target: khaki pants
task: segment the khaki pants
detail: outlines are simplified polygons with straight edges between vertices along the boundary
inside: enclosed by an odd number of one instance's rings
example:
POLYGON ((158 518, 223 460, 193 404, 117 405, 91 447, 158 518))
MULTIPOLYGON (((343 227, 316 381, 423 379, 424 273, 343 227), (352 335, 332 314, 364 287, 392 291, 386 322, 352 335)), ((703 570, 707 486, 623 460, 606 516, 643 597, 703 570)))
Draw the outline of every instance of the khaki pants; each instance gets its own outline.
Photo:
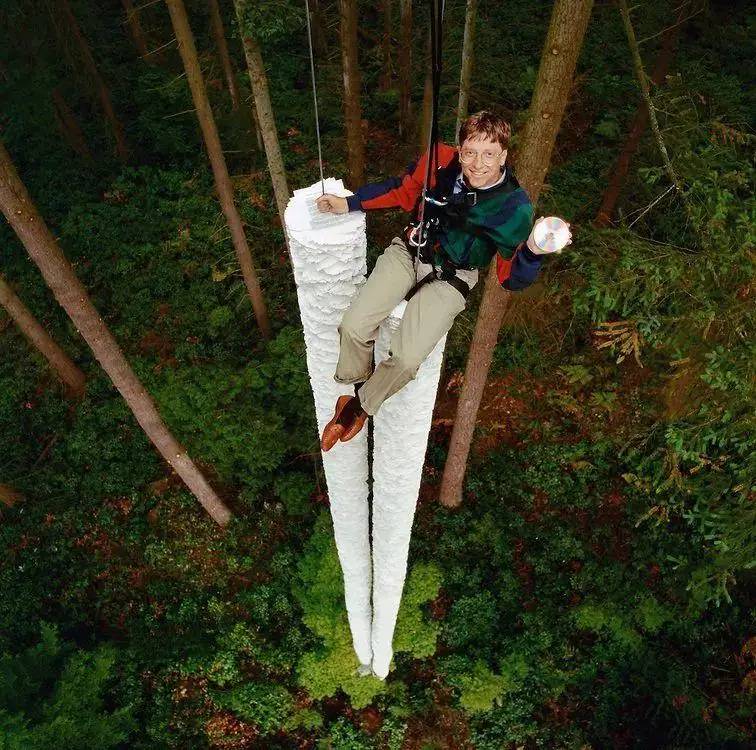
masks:
MULTIPOLYGON (((358 393, 364 410, 371 415, 375 414, 383 402, 415 377, 419 367, 440 340, 450 329, 455 318, 465 307, 466 301, 462 294, 448 282, 436 279, 423 285, 408 302, 400 326, 391 337, 389 355, 372 373, 373 346, 381 323, 414 285, 431 270, 431 266, 413 260, 403 240, 395 236, 391 243, 377 260, 375 267, 345 313, 338 329, 340 336, 340 353, 334 378, 337 382, 348 384, 365 381, 358 393)), ((476 270, 457 270, 456 274, 472 288, 479 278, 476 270)))

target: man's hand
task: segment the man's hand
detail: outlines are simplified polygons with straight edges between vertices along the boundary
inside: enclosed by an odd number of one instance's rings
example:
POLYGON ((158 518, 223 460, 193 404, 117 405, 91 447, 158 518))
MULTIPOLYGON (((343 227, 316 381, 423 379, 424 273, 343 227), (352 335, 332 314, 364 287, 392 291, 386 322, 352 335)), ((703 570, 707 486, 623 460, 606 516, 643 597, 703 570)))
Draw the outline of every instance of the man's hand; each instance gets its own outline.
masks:
POLYGON ((346 198, 337 196, 332 194, 325 194, 316 199, 317 208, 322 212, 328 212, 336 214, 343 214, 348 212, 348 206, 346 198))
POLYGON ((553 250, 539 248, 534 239, 536 231, 536 227, 546 219, 542 215, 535 223, 526 243, 528 248, 535 254, 540 255, 555 253, 560 253, 564 246, 571 244, 572 238, 570 230, 570 224, 565 222, 567 229, 567 239, 564 245, 553 250))

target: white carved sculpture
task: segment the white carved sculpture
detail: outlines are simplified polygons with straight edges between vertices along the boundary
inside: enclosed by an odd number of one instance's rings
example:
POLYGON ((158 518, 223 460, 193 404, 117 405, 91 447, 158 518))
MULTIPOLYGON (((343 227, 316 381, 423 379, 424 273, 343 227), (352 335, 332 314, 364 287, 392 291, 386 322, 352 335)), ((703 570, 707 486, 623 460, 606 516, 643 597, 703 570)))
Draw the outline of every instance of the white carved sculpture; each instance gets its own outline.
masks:
MULTIPOLYGON (((371 553, 368 520, 368 492, 367 429, 363 429, 355 438, 322 454, 328 490, 336 544, 344 578, 345 602, 355 651, 362 666, 360 674, 373 673, 382 680, 388 673, 392 656, 392 641, 406 574, 408 551, 445 341, 445 336, 419 369, 416 378, 384 403, 374 418, 373 495, 373 548, 371 553)), ((313 204, 324 188, 329 194, 349 195, 342 182, 331 178, 295 192, 285 212, 285 224, 294 271, 319 434, 332 416, 338 395, 353 394, 353 386, 338 384, 333 378, 339 354, 338 324, 366 276, 365 214, 358 211, 340 215, 319 213, 313 204)), ((406 303, 401 302, 382 325, 375 349, 376 364, 387 356, 391 333, 399 325, 406 303)))

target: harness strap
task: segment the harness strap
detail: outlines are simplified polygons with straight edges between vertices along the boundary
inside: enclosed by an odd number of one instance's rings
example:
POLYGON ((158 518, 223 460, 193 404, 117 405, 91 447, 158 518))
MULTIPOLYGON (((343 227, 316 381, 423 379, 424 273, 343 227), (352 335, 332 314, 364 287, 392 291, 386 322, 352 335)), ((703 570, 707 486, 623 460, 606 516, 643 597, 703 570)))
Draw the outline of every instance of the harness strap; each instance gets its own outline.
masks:
MULTIPOLYGON (((455 270, 459 267, 454 264, 450 259, 446 258, 442 262, 442 266, 438 268, 435 267, 412 287, 407 293, 404 299, 408 301, 414 296, 421 287, 427 283, 437 280, 447 282, 460 292, 466 300, 471 290, 469 285, 464 281, 456 276, 455 270)), ((417 254, 410 251, 413 257, 417 254)))

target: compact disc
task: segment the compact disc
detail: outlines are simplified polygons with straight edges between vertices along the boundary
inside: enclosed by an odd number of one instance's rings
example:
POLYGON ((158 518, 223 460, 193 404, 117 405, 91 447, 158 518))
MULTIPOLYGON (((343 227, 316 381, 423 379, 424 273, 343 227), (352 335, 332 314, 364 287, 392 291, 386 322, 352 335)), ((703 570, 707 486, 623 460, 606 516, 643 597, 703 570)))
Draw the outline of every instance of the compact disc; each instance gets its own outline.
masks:
POLYGON ((566 222, 560 218, 555 216, 548 216, 535 225, 533 238, 536 244, 543 252, 559 252, 567 245, 570 238, 570 233, 569 228, 566 222))

